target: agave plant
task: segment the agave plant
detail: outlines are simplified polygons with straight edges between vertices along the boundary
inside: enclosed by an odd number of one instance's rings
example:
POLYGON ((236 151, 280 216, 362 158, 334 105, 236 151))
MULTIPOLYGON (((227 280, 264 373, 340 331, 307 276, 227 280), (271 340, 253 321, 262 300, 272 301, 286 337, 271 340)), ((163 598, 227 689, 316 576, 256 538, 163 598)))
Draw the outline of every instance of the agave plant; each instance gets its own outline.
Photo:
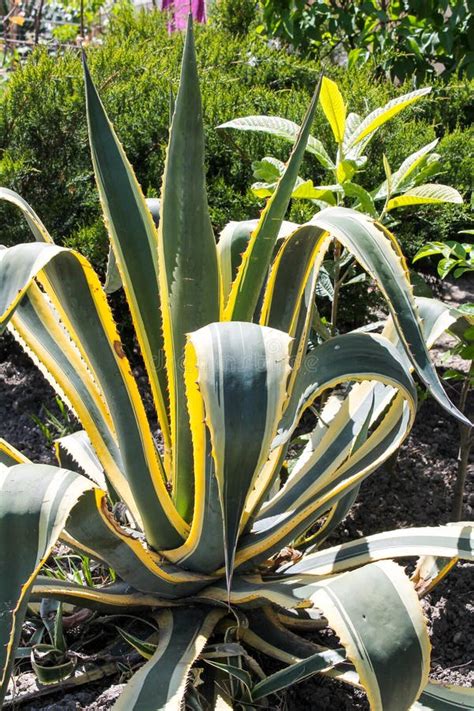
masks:
POLYGON ((472 526, 466 524, 388 532, 332 548, 317 550, 352 505, 361 482, 393 453, 409 432, 417 409, 413 370, 437 400, 459 420, 466 421, 446 397, 426 350, 446 328, 454 328, 461 314, 434 301, 413 299, 407 268, 396 240, 372 219, 346 208, 328 208, 302 227, 283 222, 318 101, 318 86, 284 172, 254 229, 228 230, 216 249, 206 201, 201 105, 192 32, 189 26, 166 159, 158 231, 85 66, 87 112, 94 169, 116 265, 131 312, 165 446, 158 449, 100 280, 81 254, 55 245, 36 213, 16 193, 3 189, 0 196, 22 210, 37 241, 0 250, 0 318, 82 423, 84 430, 55 441, 59 467, 32 463, 5 442, 0 447, 0 682, 5 695, 28 603, 52 599, 95 610, 152 617, 158 624, 158 640, 131 640, 148 660, 127 684, 115 708, 145 710, 191 708, 249 708, 266 705, 268 696, 313 673, 325 674, 366 689, 372 709, 396 710, 440 707, 448 699, 451 708, 467 708, 465 691, 428 684, 430 644, 418 595, 441 578, 457 558, 472 559, 472 526), (308 350, 316 281, 324 254, 336 237, 379 284, 391 313, 382 335, 352 332, 308 350), (47 577, 41 571, 57 540, 117 571, 115 583, 93 587, 47 577), (301 453, 286 467, 289 449, 305 409, 330 392, 301 453), (328 624, 341 640, 335 650, 304 639, 301 633, 328 624), (251 655, 253 649, 281 661, 283 669, 267 677, 251 655), (412 580, 393 559, 422 556, 412 580), (205 650, 213 635, 213 653, 205 650))

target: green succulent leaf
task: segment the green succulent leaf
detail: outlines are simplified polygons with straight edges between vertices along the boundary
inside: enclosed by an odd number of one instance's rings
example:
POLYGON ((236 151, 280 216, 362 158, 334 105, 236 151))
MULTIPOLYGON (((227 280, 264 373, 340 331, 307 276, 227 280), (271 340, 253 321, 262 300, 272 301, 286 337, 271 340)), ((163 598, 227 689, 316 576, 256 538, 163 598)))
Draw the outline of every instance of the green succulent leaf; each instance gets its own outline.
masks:
POLYGON ((83 474, 100 488, 105 490, 107 487, 107 482, 105 478, 103 469, 90 440, 84 430, 81 430, 57 439, 54 442, 56 457, 61 467, 83 474))
MULTIPOLYGON (((158 416, 166 444, 169 449, 168 400, 166 374, 164 369, 162 327, 160 311, 160 295, 158 285, 158 240, 153 220, 131 166, 109 120, 94 85, 84 57, 84 74, 90 145, 97 185, 110 237, 113 256, 109 266, 110 276, 111 264, 115 263, 123 283, 151 387, 158 416)), ((109 291, 111 286, 109 277, 109 291)))
MULTIPOLYGON (((257 473, 266 461, 286 396, 286 383, 289 372, 289 352, 290 338, 287 333, 249 323, 232 322, 211 325, 191 334, 187 351, 189 374, 194 361, 195 375, 191 376, 196 383, 194 398, 202 398, 201 410, 206 414, 201 420, 208 427, 212 449, 212 454, 224 529, 224 552, 227 583, 230 588, 234 562, 234 558, 247 492, 251 491, 257 473), (245 452, 241 446, 241 442, 246 442, 245 452)), ((203 457, 204 432, 198 440, 197 428, 194 444, 196 466, 203 457)), ((196 534, 200 538, 205 536, 204 517, 201 513, 196 534)), ((196 505, 203 497, 199 479, 196 488, 196 505)), ((207 545, 212 547, 215 531, 209 530, 210 537, 207 545)))
POLYGON ((92 483, 78 474, 47 465, 19 464, 8 467, 3 464, 0 468, 0 539, 2 543, 0 561, 0 597, 2 606, 0 614, 0 703, 5 695, 17 645, 19 641, 30 592, 35 578, 57 540, 71 511, 83 494, 92 488, 92 483), (14 534, 15 546, 4 545, 14 534))
MULTIPOLYGON (((39 282, 54 305, 62 324, 67 326, 68 334, 86 358, 96 383, 100 384, 108 411, 115 430, 123 463, 123 472, 119 470, 112 482, 114 489, 119 492, 138 521, 143 524, 149 540, 158 548, 167 540, 170 545, 179 544, 186 532, 186 525, 175 509, 165 485, 162 463, 154 444, 142 401, 122 346, 99 280, 86 260, 75 252, 49 244, 34 243, 18 245, 0 252, 0 322, 8 322, 24 297, 34 291, 35 280, 39 282)), ((84 366, 82 362, 78 367, 83 376, 84 366)), ((93 441, 93 432, 90 428, 88 433, 93 441)), ((54 322, 49 318, 48 327, 54 322)), ((64 388, 68 386, 66 377, 64 388)))
POLYGON ((311 656, 299 662, 297 662, 269 676, 264 680, 256 684, 252 690, 252 699, 255 701, 286 688, 319 672, 326 671, 345 660, 342 647, 341 649, 329 650, 318 652, 311 656))
POLYGON ((430 682, 426 687, 418 700, 413 706, 413 711, 453 711, 469 711, 474 706, 474 690, 470 688, 454 686, 455 685, 446 686, 437 682, 430 682))
POLYGON ((279 232, 279 226, 285 215, 303 157, 319 96, 321 79, 317 86, 300 131, 297 136, 295 143, 284 173, 280 179, 273 195, 268 201, 244 254, 227 303, 223 315, 224 320, 252 320, 261 290, 264 284, 266 273, 270 265, 273 252, 279 232))
POLYGON ((187 679, 191 666, 200 653, 218 621, 224 614, 223 610, 194 607, 189 607, 179 610, 166 610, 158 614, 157 618, 160 634, 157 648, 150 660, 134 675, 115 704, 116 711, 130 711, 142 709, 164 709, 171 710, 180 707, 185 692, 187 679))
POLYGON ((40 683, 44 685, 55 685, 71 676, 74 672, 76 664, 76 659, 68 659, 62 650, 56 649, 53 645, 45 644, 37 644, 32 648, 30 656, 31 665, 40 683))
POLYGON ((31 207, 22 197, 12 190, 2 187, 0 190, 0 199, 10 203, 11 204, 20 209, 35 239, 40 242, 53 243, 53 240, 45 226, 36 213, 31 207))
POLYGON ((435 369, 430 359, 422 333, 419 319, 406 268, 400 256, 400 249, 391 235, 363 216, 353 211, 340 208, 333 208, 320 212, 311 222, 316 226, 325 229, 339 240, 355 257, 367 273, 375 279, 386 299, 398 331, 417 374, 436 400, 449 412, 465 424, 470 424, 465 417, 449 400, 441 384, 435 369))
MULTIPOLYGON (((106 278, 104 284, 104 291, 108 294, 113 293, 120 289, 123 285, 121 277, 113 249, 111 246, 109 249, 106 273, 106 278)), ((160 211, 160 203, 159 199, 153 198, 147 198, 146 201, 147 206, 151 213, 155 227, 158 228, 160 211)))
POLYGON ((88 552, 94 558, 104 562, 139 592, 152 594, 157 597, 172 599, 194 593, 206 585, 212 578, 183 570, 163 561, 146 548, 143 538, 131 536, 126 530, 122 530, 107 507, 107 502, 102 492, 96 491, 84 496, 71 514, 64 531, 63 539, 68 541, 72 546, 88 552))
MULTIPOLYGON (((87 428, 100 456, 92 455, 96 460, 95 471, 92 479, 102 487, 115 491, 112 482, 124 493, 129 488, 123 480, 122 470, 123 464, 114 433, 111 419, 104 410, 103 404, 104 394, 82 366, 80 355, 62 328, 57 315, 51 307, 41 290, 33 283, 10 321, 9 331, 20 345, 47 374, 47 378, 61 398, 80 419, 87 428), (107 479, 103 474, 107 470, 107 479)), ((62 465, 77 471, 77 466, 68 467, 70 460, 62 465)))
POLYGON ((474 558, 474 526, 466 523, 434 527, 427 527, 390 531, 366 537, 319 552, 307 554, 302 562, 298 562, 288 570, 290 574, 310 572, 317 575, 331 575, 378 560, 389 558, 402 558, 421 555, 433 555, 470 561, 474 558))
MULTIPOLYGON (((242 260, 242 256, 246 249, 253 233, 256 229, 258 225, 258 220, 237 221, 229 222, 222 231, 218 241, 217 250, 221 288, 223 297, 222 300, 224 306, 227 302, 232 288, 232 284, 236 277, 242 260)), ((296 223, 283 220, 280 224, 280 226, 274 251, 279 249, 283 240, 299 227, 296 223)))
POLYGON ((172 478, 173 495, 178 511, 187 521, 191 520, 193 500, 192 445, 185 393, 184 379, 181 365, 187 334, 220 319, 220 295, 217 256, 214 237, 209 215, 205 182, 204 153, 204 135, 200 92, 191 19, 190 18, 186 35, 179 89, 177 95, 166 156, 161 199, 161 214, 159 227, 158 256, 164 339, 169 390, 172 457, 172 478))
POLYGON ((29 459, 2 438, 0 438, 0 465, 9 466, 13 466, 14 464, 25 463, 32 463, 29 459))
POLYGON ((212 666, 224 672, 231 677, 237 680, 245 686, 247 691, 250 692, 253 686, 251 674, 243 669, 234 665, 217 662, 213 660, 207 660, 207 662, 212 666))
POLYGON ((142 640, 124 629, 117 627, 117 630, 124 640, 130 644, 141 656, 147 660, 150 660, 157 648, 157 644, 149 641, 142 640))
POLYGON ((30 602, 41 602, 44 598, 58 600, 73 605, 105 613, 113 614, 122 612, 150 610, 152 608, 168 608, 174 605, 174 601, 149 594, 141 593, 133 589, 127 582, 117 582, 98 587, 92 587, 69 581, 38 574, 31 589, 30 602))

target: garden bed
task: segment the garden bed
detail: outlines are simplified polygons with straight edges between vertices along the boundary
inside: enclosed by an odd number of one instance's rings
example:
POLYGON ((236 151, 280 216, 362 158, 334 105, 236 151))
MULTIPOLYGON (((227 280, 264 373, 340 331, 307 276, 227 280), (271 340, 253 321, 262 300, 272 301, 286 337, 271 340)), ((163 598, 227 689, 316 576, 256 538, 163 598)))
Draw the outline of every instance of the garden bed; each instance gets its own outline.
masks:
MULTIPOLYGON (((415 526, 443 524, 450 520, 451 499, 456 472, 458 431, 456 422, 448 418, 434 401, 429 399, 422 404, 413 430, 405 443, 393 468, 385 467, 374 474, 363 484, 356 504, 329 543, 335 544, 391 529, 415 526)), ((422 603, 429 621, 432 646, 432 678, 447 683, 468 686, 474 684, 474 623, 472 597, 474 586, 474 564, 459 563, 448 576, 422 603)), ((44 406, 55 412, 54 395, 49 385, 15 344, 5 337, 0 343, 0 435, 36 461, 52 462, 52 453, 42 433, 32 419, 32 414, 44 419, 44 406)), ((284 696, 278 708, 297 709, 301 708, 328 709, 369 709, 365 695, 328 679, 313 678, 296 686, 284 696)), ((27 709, 105 709, 110 707, 122 688, 117 677, 110 677, 70 692, 63 691, 27 702, 21 707, 27 709)), ((466 486, 464 513, 465 518, 472 519, 474 499, 472 472, 466 486)), ((21 676, 15 681, 18 694, 33 692, 37 689, 30 674, 21 676)), ((451 289, 450 299, 456 302, 473 296, 456 287, 451 289)), ((443 343, 435 354, 438 360, 447 343, 443 343)), ((470 402, 472 420, 474 405, 470 402)))

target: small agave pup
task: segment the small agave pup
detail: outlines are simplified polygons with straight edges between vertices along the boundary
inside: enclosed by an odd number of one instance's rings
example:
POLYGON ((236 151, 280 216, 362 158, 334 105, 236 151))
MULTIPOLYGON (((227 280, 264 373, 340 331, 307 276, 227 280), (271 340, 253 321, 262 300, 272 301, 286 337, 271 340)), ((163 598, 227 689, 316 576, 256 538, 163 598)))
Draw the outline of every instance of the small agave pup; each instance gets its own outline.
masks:
POLYGON ((372 709, 396 711, 412 708, 468 708, 473 698, 464 691, 428 683, 430 644, 418 596, 440 579, 457 558, 472 560, 472 526, 463 524, 392 531, 333 548, 317 550, 352 505, 362 481, 393 453, 411 429, 416 410, 416 391, 412 370, 447 411, 464 420, 447 398, 426 350, 445 329, 453 327, 462 315, 434 300, 414 300, 404 259, 395 239, 368 217, 345 208, 327 208, 302 227, 283 222, 305 148, 318 99, 316 91, 282 177, 257 223, 226 231, 216 250, 206 199, 202 116, 192 31, 189 26, 165 166, 158 231, 85 66, 87 109, 93 162, 116 267, 127 298, 165 444, 163 456, 158 452, 100 280, 81 254, 55 245, 35 212, 17 194, 3 189, 0 196, 22 210, 37 241, 0 250, 0 319, 36 363, 85 428, 55 442, 59 467, 34 464, 3 441, 0 453, 0 677, 3 696, 6 692, 28 603, 51 598, 81 607, 156 620, 159 630, 149 641, 130 638, 148 660, 125 687, 116 709, 182 709, 183 700, 192 709, 275 707, 274 693, 313 673, 325 674, 366 689, 372 709), (324 255, 334 238, 349 250, 380 287, 391 313, 381 336, 354 332, 332 338, 314 350, 307 350, 317 277, 324 255), (117 571, 114 584, 89 587, 46 577, 41 569, 58 540, 117 571), (291 463, 289 478, 280 486, 280 473, 302 413, 324 392, 337 386, 338 395, 330 395, 302 453, 291 463), (341 645, 333 650, 305 640, 302 633, 327 624, 336 631, 341 645), (267 677, 250 655, 254 649, 282 662, 283 669, 267 677), (412 579, 391 559, 422 556, 412 579), (296 542, 302 553, 287 557, 280 551, 296 542), (212 654, 205 645, 212 635, 212 654))

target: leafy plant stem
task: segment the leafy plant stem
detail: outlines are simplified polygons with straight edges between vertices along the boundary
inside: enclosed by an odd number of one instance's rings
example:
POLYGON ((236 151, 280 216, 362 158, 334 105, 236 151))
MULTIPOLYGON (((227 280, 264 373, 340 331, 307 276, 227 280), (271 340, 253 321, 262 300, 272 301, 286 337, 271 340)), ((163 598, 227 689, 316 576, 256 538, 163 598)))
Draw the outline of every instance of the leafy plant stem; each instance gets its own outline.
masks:
MULTIPOLYGON (((460 521, 462 518, 463 502, 463 497, 468 465, 473 441, 472 429, 466 425, 460 425, 460 444, 459 448, 457 473, 454 491, 452 509, 452 521, 460 521)), ((464 412, 466 407, 470 386, 474 372, 474 361, 472 361, 469 371, 465 378, 461 392, 460 405, 460 409, 464 412)))
POLYGON ((353 260, 351 259, 346 269, 342 274, 338 280, 338 286, 340 287, 344 286, 345 281, 348 275, 349 275, 353 260))
POLYGON ((337 331, 337 319, 339 295, 339 291, 341 287, 340 272, 340 267, 341 247, 340 243, 336 241, 334 247, 334 295, 331 308, 331 336, 335 335, 337 331))

